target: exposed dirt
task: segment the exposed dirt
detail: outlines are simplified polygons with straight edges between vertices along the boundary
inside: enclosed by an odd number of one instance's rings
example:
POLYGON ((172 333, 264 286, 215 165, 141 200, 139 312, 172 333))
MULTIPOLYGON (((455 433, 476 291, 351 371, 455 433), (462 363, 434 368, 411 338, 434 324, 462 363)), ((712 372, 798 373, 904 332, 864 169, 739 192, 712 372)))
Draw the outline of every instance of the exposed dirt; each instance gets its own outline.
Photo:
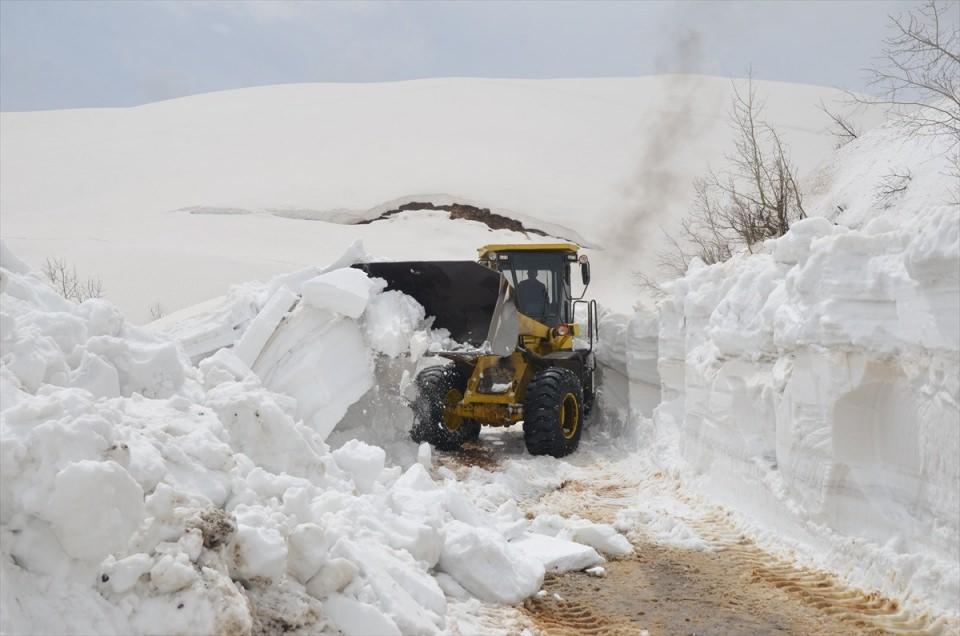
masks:
POLYGON ((480 222, 495 230, 502 229, 521 233, 548 236, 546 232, 536 228, 526 227, 518 220, 491 212, 489 209, 459 203, 449 204, 435 204, 428 202, 411 202, 401 205, 395 209, 384 212, 374 219, 359 221, 355 224, 367 224, 388 218, 406 211, 415 210, 436 210, 448 212, 451 219, 462 219, 480 222))
POLYGON ((665 634, 881 634, 886 632, 867 620, 850 620, 825 606, 821 606, 753 574, 722 552, 705 552, 673 548, 651 544, 638 544, 635 556, 605 563, 606 577, 598 578, 582 573, 548 576, 544 584, 547 594, 527 601, 524 608, 545 634, 641 634, 645 629, 650 635, 665 634))
MULTIPOLYGON (((639 530, 628 535, 637 550, 634 555, 605 563, 606 577, 595 577, 582 572, 546 576, 543 593, 526 601, 521 608, 539 631, 547 635, 600 634, 856 634, 960 634, 956 623, 913 613, 877 593, 848 587, 830 573, 805 568, 767 552, 735 526, 726 510, 693 501, 673 486, 666 475, 654 472, 645 479, 664 482, 664 488, 697 513, 683 519, 703 540, 708 549, 701 550, 672 547, 652 542, 639 530)), ((637 479, 612 469, 590 468, 582 478, 567 480, 535 501, 521 502, 531 516, 534 509, 578 516, 597 522, 612 523, 620 510, 642 508, 645 503, 637 479)), ((457 453, 437 453, 436 460, 464 478, 474 468, 496 471, 502 458, 521 459, 523 451, 512 447, 510 435, 497 435, 469 445, 457 453)))
MULTIPOLYGON (((607 563, 605 578, 596 578, 580 572, 546 577, 544 588, 548 594, 527 601, 524 608, 545 634, 727 634, 791 633, 796 634, 955 634, 958 625, 905 611, 898 602, 876 593, 850 588, 828 573, 799 567, 765 551, 735 527, 721 507, 717 509, 689 522, 709 545, 709 550, 682 549, 651 543, 637 533, 629 535, 637 550, 633 556, 607 563)), ((599 522, 612 523, 619 509, 639 503, 635 496, 637 485, 600 473, 596 480, 572 480, 540 499, 540 504, 563 514, 574 514, 599 522)))
POLYGON ((464 479, 471 468, 475 467, 492 472, 497 470, 499 466, 499 461, 491 444, 478 442, 466 442, 459 451, 438 453, 434 456, 436 463, 440 466, 444 466, 450 469, 457 475, 458 479, 464 479))

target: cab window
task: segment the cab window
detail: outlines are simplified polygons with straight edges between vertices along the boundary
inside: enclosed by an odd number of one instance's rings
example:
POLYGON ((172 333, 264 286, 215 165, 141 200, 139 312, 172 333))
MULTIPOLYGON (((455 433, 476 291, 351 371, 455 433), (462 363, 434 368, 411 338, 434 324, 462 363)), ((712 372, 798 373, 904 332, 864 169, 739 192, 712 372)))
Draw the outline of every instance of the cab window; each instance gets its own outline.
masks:
POLYGON ((511 252, 507 259, 498 261, 499 267, 515 290, 519 312, 550 326, 566 321, 566 292, 567 284, 564 272, 568 267, 563 254, 552 254, 511 252))

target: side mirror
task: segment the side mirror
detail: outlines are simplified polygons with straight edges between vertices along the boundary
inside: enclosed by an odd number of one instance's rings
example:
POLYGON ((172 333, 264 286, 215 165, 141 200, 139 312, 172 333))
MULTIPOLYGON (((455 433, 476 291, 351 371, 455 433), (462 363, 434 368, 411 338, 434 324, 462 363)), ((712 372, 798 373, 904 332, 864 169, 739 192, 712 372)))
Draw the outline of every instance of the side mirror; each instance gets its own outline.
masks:
POLYGON ((585 261, 580 263, 581 274, 582 284, 585 286, 589 285, 590 281, 590 263, 585 261))

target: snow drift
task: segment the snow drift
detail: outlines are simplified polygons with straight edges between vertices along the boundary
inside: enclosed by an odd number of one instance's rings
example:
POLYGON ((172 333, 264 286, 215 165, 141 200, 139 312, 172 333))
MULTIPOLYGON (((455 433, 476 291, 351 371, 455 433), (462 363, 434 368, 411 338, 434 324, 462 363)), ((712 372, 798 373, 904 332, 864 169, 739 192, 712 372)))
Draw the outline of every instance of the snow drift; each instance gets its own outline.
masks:
POLYGON ((813 217, 796 223, 785 237, 767 242, 758 250, 709 267, 694 263, 685 277, 673 283, 659 309, 659 324, 646 333, 659 333, 659 365, 663 398, 653 425, 659 435, 679 434, 679 449, 710 495, 742 512, 762 531, 796 540, 823 565, 846 575, 851 582, 895 596, 934 603, 940 610, 956 614, 960 585, 960 377, 960 207, 950 204, 952 182, 942 140, 909 138, 894 124, 888 124, 843 147, 812 179, 813 217), (889 174, 910 174, 905 191, 889 193, 889 174))
POLYGON ((431 332, 419 305, 358 271, 340 268, 362 254, 357 247, 329 267, 313 268, 236 290, 233 301, 186 325, 195 345, 232 338, 233 347, 202 356, 196 368, 177 341, 131 326, 111 304, 97 299, 77 305, 61 298, 0 243, 0 325, 2 332, 0 439, 0 629, 3 633, 210 634, 288 633, 431 634, 457 627, 447 611, 448 595, 512 604, 539 591, 545 571, 597 566, 603 559, 593 546, 618 554, 624 541, 611 527, 581 522, 573 541, 540 534, 511 501, 491 510, 477 507, 448 471, 431 472, 429 451, 406 442, 420 462, 394 465, 383 449, 352 438, 332 451, 323 439, 374 382, 375 353, 389 361, 403 351, 408 365, 444 334, 431 332))

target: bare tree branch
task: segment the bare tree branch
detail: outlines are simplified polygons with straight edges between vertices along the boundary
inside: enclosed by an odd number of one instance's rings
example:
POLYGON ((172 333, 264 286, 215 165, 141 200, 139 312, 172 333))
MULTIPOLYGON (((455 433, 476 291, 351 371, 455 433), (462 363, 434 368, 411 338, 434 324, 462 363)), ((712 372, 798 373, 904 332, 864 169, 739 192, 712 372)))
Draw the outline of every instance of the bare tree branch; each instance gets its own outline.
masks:
POLYGON ((74 267, 68 266, 63 259, 47 258, 43 270, 44 274, 57 293, 69 300, 80 303, 88 299, 102 297, 102 282, 100 278, 89 278, 81 280, 74 267))
POLYGON ((847 116, 829 109, 821 99, 818 108, 825 113, 831 121, 833 125, 830 133, 837 139, 837 147, 840 147, 859 137, 862 132, 847 116))
MULTIPOLYGON (((783 140, 774 128, 762 120, 763 104, 753 88, 752 80, 748 79, 744 91, 734 83, 730 117, 730 122, 734 132, 733 151, 727 156, 728 168, 722 173, 711 171, 694 182, 695 195, 691 212, 681 223, 679 230, 673 234, 665 232, 665 247, 658 254, 657 263, 660 274, 672 277, 684 276, 690 262, 696 258, 707 264, 719 263, 731 258, 735 251, 744 248, 750 251, 765 240, 785 235, 793 222, 806 217, 797 181, 797 173, 790 161, 783 140)), ((658 284, 647 276, 637 275, 637 281, 642 287, 656 291, 658 284)))
POLYGON ((870 85, 880 90, 877 96, 855 96, 856 101, 868 104, 886 106, 916 135, 947 135, 952 139, 951 149, 960 144, 960 19, 956 19, 957 3, 952 1, 928 0, 902 16, 890 16, 890 35, 885 38, 881 56, 873 67, 868 69, 870 85))

